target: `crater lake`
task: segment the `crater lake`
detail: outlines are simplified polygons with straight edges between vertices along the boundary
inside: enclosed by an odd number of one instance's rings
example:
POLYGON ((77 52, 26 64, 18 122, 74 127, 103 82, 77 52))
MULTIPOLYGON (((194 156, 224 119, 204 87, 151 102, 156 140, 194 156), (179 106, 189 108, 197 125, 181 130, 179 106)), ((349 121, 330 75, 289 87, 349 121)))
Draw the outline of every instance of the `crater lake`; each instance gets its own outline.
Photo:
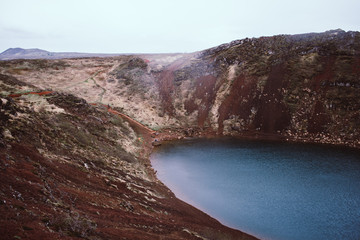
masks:
POLYGON ((194 139, 170 142, 157 148, 151 156, 151 161, 159 179, 164 183, 181 199, 197 207, 226 225, 251 234, 261 239, 280 240, 325 239, 360 240, 360 150, 324 145, 301 144, 272 141, 243 140, 231 138, 218 138, 216 139, 194 139))

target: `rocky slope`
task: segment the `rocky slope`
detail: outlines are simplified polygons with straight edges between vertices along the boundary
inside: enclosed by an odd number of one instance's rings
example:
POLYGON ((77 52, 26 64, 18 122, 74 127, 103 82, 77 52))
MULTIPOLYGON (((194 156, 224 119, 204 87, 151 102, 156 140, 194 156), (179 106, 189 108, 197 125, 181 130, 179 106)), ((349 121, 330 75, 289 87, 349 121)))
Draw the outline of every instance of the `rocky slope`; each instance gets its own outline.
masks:
POLYGON ((145 128, 133 121, 124 121, 114 110, 102 105, 90 105, 84 100, 69 94, 41 90, 7 75, 0 75, 1 96, 0 103, 0 227, 1 239, 152 239, 254 239, 236 230, 225 227, 212 218, 191 206, 177 199, 170 190, 157 180, 148 160, 148 155, 151 150, 151 130, 145 128), (10 92, 16 92, 20 89, 28 94, 6 94, 10 92))
POLYGON ((16 60, 0 62, 1 106, 1 177, 0 208, 5 217, 1 222, 1 233, 9 237, 34 238, 38 234, 55 238, 78 236, 93 239, 116 239, 120 236, 126 239, 198 239, 241 239, 249 236, 225 227, 201 212, 176 199, 168 189, 157 181, 148 159, 151 148, 152 135, 160 139, 169 139, 201 135, 230 135, 255 138, 266 138, 334 144, 360 148, 360 33, 337 30, 318 34, 288 35, 239 40, 203 51, 189 54, 166 54, 51 60, 16 60))

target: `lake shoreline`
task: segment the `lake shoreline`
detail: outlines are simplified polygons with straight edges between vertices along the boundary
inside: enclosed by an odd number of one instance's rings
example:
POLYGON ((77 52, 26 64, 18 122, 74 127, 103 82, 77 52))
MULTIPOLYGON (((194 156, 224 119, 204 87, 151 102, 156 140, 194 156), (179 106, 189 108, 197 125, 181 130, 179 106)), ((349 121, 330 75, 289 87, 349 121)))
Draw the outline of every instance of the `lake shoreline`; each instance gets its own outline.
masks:
MULTIPOLYGON (((160 192, 167 192, 165 196, 160 203, 164 211, 174 211, 179 212, 182 217, 178 216, 173 216, 177 224, 182 224, 185 226, 191 226, 192 229, 196 229, 196 232, 188 232, 192 235, 199 238, 212 236, 211 239, 222 239, 257 240, 258 238, 243 231, 223 224, 217 219, 207 213, 175 196, 175 195, 171 189, 158 179, 156 172, 151 163, 150 156, 156 148, 153 144, 154 141, 158 141, 162 142, 167 141, 173 141, 179 139, 178 131, 170 130, 154 132, 149 132, 143 127, 139 125, 138 126, 132 125, 135 131, 139 135, 142 137, 142 150, 139 158, 140 162, 144 165, 147 170, 147 174, 150 179, 155 182, 154 188, 153 190, 160 192), (198 237, 197 234, 201 234, 198 237)), ((200 136, 217 137, 210 132, 203 132, 200 136)), ((182 138, 186 138, 186 136, 182 134, 182 138)))
MULTIPOLYGON (((248 145, 246 140, 248 140, 253 143, 248 143, 251 145, 256 146, 256 148, 261 146, 262 144, 260 143, 264 143, 266 147, 267 146, 272 146, 277 145, 277 142, 286 144, 282 147, 286 150, 287 149, 292 149, 295 148, 296 150, 298 145, 300 148, 297 149, 303 149, 306 155, 306 149, 312 145, 316 149, 321 149, 321 145, 322 146, 331 150, 329 151, 332 152, 331 148, 336 150, 334 151, 340 150, 341 152, 345 152, 342 150, 348 150, 348 146, 336 145, 323 144, 315 143, 307 143, 303 144, 303 142, 288 141, 284 141, 278 138, 271 137, 267 136, 267 138, 249 137, 246 138, 241 136, 242 137, 236 136, 223 136, 215 135, 215 136, 210 134, 206 135, 196 134, 196 136, 191 138, 189 137, 179 138, 179 137, 174 130, 169 130, 172 132, 167 132, 165 136, 167 140, 163 142, 166 146, 165 145, 165 149, 172 149, 173 146, 174 148, 175 149, 182 149, 183 154, 179 156, 175 154, 165 161, 170 163, 162 164, 158 165, 159 163, 154 165, 154 167, 157 166, 163 166, 159 168, 156 168, 156 170, 159 170, 159 173, 162 173, 161 181, 166 182, 166 184, 170 184, 169 187, 171 186, 172 191, 176 192, 177 197, 181 198, 182 199, 187 202, 191 202, 190 204, 198 208, 212 216, 228 226, 230 226, 234 227, 234 225, 230 223, 230 224, 225 223, 228 222, 221 219, 224 219, 220 217, 216 217, 216 214, 212 213, 213 209, 213 208, 206 207, 207 203, 204 204, 206 205, 202 205, 201 202, 195 202, 198 201, 199 200, 192 201, 187 201, 185 200, 191 198, 190 192, 196 192, 196 190, 192 189, 187 192, 187 190, 180 188, 179 187, 176 183, 179 178, 180 177, 175 177, 176 173, 174 172, 175 175, 171 176, 172 174, 169 175, 169 171, 173 172, 172 169, 174 169, 173 167, 169 168, 164 168, 165 165, 168 165, 172 163, 170 162, 174 162, 172 166, 175 166, 182 171, 179 172, 185 171, 187 174, 191 174, 196 180, 196 171, 190 170, 193 168, 192 167, 185 164, 187 166, 186 167, 181 164, 180 163, 178 168, 178 164, 175 164, 176 158, 177 160, 181 159, 185 161, 183 162, 187 162, 185 159, 184 157, 188 157, 186 159, 193 159, 189 162, 196 162, 196 157, 189 157, 187 151, 186 153, 184 152, 186 148, 182 148, 185 146, 193 146, 193 149, 194 148, 201 145, 201 142, 209 142, 205 139, 208 139, 211 144, 208 146, 218 146, 217 143, 220 146, 223 145, 223 141, 220 139, 224 138, 224 142, 231 140, 233 137, 236 143, 236 139, 241 140, 240 142, 242 142, 247 143, 244 145, 248 145), (170 182, 166 181, 167 177, 168 177, 173 180, 170 180, 170 182), (169 140, 171 134, 172 134, 173 140, 169 140), (180 148, 177 147, 177 142, 179 141, 180 148), (183 142, 184 146, 183 146, 181 142, 183 142), (164 176, 164 173, 168 173, 166 174, 164 176), (195 140, 199 140, 199 142, 197 141, 195 140)), ((157 154, 161 155, 162 150, 161 150, 157 153, 156 147, 153 152, 156 154, 152 160, 157 159, 159 159, 155 161, 158 161, 162 158, 156 158, 157 154)), ((186 183, 185 179, 188 177, 184 176, 181 181, 185 181, 185 187, 188 186, 192 186, 192 184, 188 182, 186 183)), ((350 148, 357 152, 359 148, 350 148)), ((253 230, 252 232, 254 235, 259 237, 259 235, 253 233, 255 232, 253 230)), ((200 150, 200 155, 198 156, 202 156, 202 150, 200 150)), ((235 226, 236 229, 244 229, 240 227, 241 228, 235 226)), ((203 184, 201 189, 205 188, 203 184)), ((196 151, 194 152, 199 153, 197 149, 196 151)), ((296 155, 301 155, 300 152, 296 155)), ((330 159, 332 158, 329 155, 330 159)), ((207 158, 211 158, 210 156, 207 158)), ((221 168, 217 168, 215 169, 219 169, 221 168)), ((177 151, 173 152, 176 153, 177 151)), ((224 203, 220 204, 223 205, 224 203)), ((213 149, 213 147, 210 148, 213 149)), ((152 164, 154 163, 153 161, 152 164)))
POLYGON ((168 128, 162 129, 151 135, 152 139, 152 142, 157 141, 161 144, 163 142, 186 139, 207 138, 213 138, 230 137, 239 139, 250 140, 261 140, 282 142, 297 143, 312 144, 338 147, 342 147, 352 149, 360 149, 360 140, 356 142, 356 141, 347 142, 342 140, 336 139, 330 139, 326 138, 322 139, 316 136, 310 135, 302 137, 291 135, 287 136, 275 133, 266 133, 255 131, 247 131, 241 132, 237 134, 219 134, 214 130, 210 128, 204 128, 192 127, 190 128, 168 128))
MULTIPOLYGON (((254 141, 254 140, 275 142, 284 143, 282 142, 290 143, 311 144, 351 149, 358 150, 360 149, 360 145, 348 144, 334 141, 330 142, 326 141, 316 141, 312 138, 301 138, 289 137, 283 136, 279 134, 270 134, 258 132, 251 132, 249 131, 234 135, 227 135, 219 134, 211 128, 199 129, 201 128, 170 128, 157 131, 150 135, 145 138, 146 144, 144 145, 146 154, 145 158, 147 159, 146 161, 150 168, 152 177, 163 184, 170 189, 169 187, 159 180, 156 174, 157 171, 153 168, 150 157, 151 154, 156 151, 157 145, 165 144, 173 142, 191 139, 200 139, 233 138, 237 138, 235 139, 254 141), (154 146, 154 142, 159 143, 154 146)), ((217 218, 213 217, 209 214, 208 216, 220 222, 224 227, 232 229, 242 232, 241 229, 234 228, 224 224, 217 218)), ((201 207, 190 205, 204 213, 208 215, 205 211, 201 210, 201 207)), ((251 238, 258 239, 249 233, 244 233, 251 238)), ((182 201, 179 197, 175 197, 181 201, 182 201)))

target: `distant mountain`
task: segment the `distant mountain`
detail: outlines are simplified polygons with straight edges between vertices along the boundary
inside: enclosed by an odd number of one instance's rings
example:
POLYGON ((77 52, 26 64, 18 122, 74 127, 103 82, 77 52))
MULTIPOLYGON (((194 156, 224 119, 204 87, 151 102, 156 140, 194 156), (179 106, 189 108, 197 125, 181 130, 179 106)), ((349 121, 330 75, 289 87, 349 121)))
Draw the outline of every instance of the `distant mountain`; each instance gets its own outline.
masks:
POLYGON ((104 54, 88 53, 66 52, 51 52, 44 50, 36 48, 31 49, 15 48, 10 48, 0 54, 0 60, 24 59, 54 59, 71 58, 92 57, 107 57, 123 55, 125 54, 104 54))

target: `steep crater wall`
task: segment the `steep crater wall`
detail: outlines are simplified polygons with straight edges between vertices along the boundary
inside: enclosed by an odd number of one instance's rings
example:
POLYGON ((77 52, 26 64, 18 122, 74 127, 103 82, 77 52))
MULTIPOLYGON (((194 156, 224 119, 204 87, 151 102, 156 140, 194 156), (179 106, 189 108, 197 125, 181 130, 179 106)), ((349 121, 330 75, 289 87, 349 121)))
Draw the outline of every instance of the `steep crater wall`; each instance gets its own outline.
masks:
POLYGON ((359 118, 360 74, 359 67, 360 57, 359 53, 360 39, 359 33, 336 30, 320 34, 281 36, 253 39, 245 39, 201 52, 196 58, 189 61, 187 66, 178 69, 174 72, 174 76, 179 76, 172 86, 164 89, 170 90, 162 94, 167 95, 166 110, 172 104, 173 108, 185 108, 185 114, 174 115, 173 111, 168 113, 172 118, 187 119, 185 127, 191 123, 193 127, 211 128, 219 134, 232 135, 275 135, 289 140, 343 144, 351 146, 359 146, 359 133, 360 125, 359 118), (181 88, 182 84, 187 85, 187 91, 181 88))

